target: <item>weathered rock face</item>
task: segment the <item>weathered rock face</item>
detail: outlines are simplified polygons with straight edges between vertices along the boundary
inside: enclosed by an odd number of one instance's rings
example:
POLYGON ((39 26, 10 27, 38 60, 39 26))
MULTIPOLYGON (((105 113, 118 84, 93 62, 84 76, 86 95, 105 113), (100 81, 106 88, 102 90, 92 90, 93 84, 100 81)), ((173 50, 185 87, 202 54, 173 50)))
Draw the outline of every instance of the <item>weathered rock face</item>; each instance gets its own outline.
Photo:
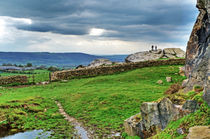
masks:
POLYGON ((187 100, 183 106, 182 107, 183 110, 186 110, 190 112, 195 112, 197 108, 198 110, 199 107, 196 101, 194 100, 187 100))
POLYGON ((165 57, 168 58, 174 58, 178 57, 179 58, 184 58, 185 57, 185 53, 182 49, 178 48, 165 48, 163 51, 165 57))
POLYGON ((168 98, 164 98, 158 105, 159 109, 159 118, 161 122, 161 128, 164 129, 168 124, 168 123, 176 117, 178 116, 179 112, 177 108, 175 106, 168 98))
POLYGON ((89 67, 96 67, 104 65, 111 65, 113 62, 107 59, 95 59, 95 60, 91 62, 88 66, 89 67))
POLYGON ((185 90, 188 91, 192 89, 194 85, 199 85, 204 87, 205 85, 205 93, 204 97, 210 105, 209 97, 210 93, 209 88, 209 83, 208 78, 210 71, 210 20, 210 1, 208 0, 198 0, 197 3, 197 8, 199 9, 200 13, 195 24, 191 34, 190 39, 188 43, 186 54, 186 62, 185 73, 189 79, 185 90))
POLYGON ((125 119, 124 125, 126 134, 127 133, 131 136, 139 135, 140 134, 140 130, 139 125, 141 124, 139 124, 141 120, 141 114, 139 114, 141 113, 137 114, 133 116, 126 120, 125 119))
POLYGON ((210 107, 210 72, 208 72, 206 77, 205 84, 204 89, 205 87, 204 92, 204 96, 203 97, 205 101, 206 99, 206 101, 210 107))
POLYGON ((179 48, 165 48, 164 50, 158 49, 159 50, 149 51, 140 52, 133 54, 129 55, 125 60, 127 62, 138 62, 143 61, 156 60, 162 58, 181 58, 185 57, 185 52, 179 48))
POLYGON ((133 136, 139 136, 142 138, 147 138, 154 135, 158 132, 165 128, 168 125, 170 121, 175 120, 176 120, 191 112, 194 112, 197 107, 197 103, 193 101, 186 101, 183 106, 183 109, 181 105, 177 105, 173 104, 169 98, 163 98, 159 103, 155 102, 150 102, 148 103, 146 102, 142 104, 140 109, 142 113, 133 116, 124 121, 125 130, 128 135, 133 136), (192 104, 194 105, 190 106, 188 106, 192 104))
POLYGON ((159 116, 158 103, 143 103, 141 106, 140 111, 141 109, 142 120, 143 130, 147 131, 150 130, 151 127, 154 126, 160 125, 161 122, 160 121, 159 116))

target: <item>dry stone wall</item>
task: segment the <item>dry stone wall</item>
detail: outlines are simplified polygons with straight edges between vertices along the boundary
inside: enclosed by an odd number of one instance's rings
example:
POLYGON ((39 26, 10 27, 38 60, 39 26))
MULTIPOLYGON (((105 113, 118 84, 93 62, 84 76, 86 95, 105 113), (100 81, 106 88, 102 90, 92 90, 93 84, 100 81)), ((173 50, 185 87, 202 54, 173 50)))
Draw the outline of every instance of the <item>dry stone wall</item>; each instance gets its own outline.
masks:
POLYGON ((127 63, 115 65, 109 66, 104 66, 92 68, 85 68, 72 70, 68 70, 55 72, 51 74, 51 81, 63 80, 67 80, 75 78, 90 77, 101 75, 105 75, 117 73, 131 70, 139 68, 156 66, 167 65, 183 65, 185 64, 185 60, 183 59, 168 59, 170 60, 166 60, 148 61, 132 63, 127 63))
POLYGON ((28 79, 27 76, 21 76, 17 75, 19 76, 12 76, 0 77, 0 85, 17 84, 15 83, 20 84, 28 83, 28 79))

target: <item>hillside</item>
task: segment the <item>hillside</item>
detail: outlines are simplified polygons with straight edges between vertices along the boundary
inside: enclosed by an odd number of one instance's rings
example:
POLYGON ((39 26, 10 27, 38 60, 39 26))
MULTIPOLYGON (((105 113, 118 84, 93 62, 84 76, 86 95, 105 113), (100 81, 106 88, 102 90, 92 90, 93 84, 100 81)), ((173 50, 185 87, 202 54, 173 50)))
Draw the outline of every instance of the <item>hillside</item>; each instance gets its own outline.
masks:
MULTIPOLYGON (((1 89, 0 106, 0 114, 4 117, 0 117, 0 121, 4 121, 3 124, 10 125, 8 126, 14 130, 12 131, 23 130, 42 129, 55 132, 55 136, 73 136, 72 130, 64 120, 62 116, 58 113, 58 109, 55 103, 55 100, 61 102, 66 112, 84 124, 85 126, 94 131, 95 136, 103 137, 107 138, 107 136, 117 133, 124 133, 123 120, 138 112, 140 104, 146 101, 154 101, 164 96, 164 91, 172 84, 176 82, 181 82, 185 78, 177 74, 179 71, 179 66, 160 66, 158 67, 152 67, 139 69, 118 74, 82 79, 76 79, 65 82, 56 82, 46 86, 32 86, 32 87, 8 89, 4 88, 1 89), (169 83, 165 81, 166 76, 170 76, 174 79, 172 83, 169 83), (157 80, 163 80, 163 84, 157 84, 157 80), (14 123, 14 118, 18 119, 14 123), (25 108, 21 107, 25 105, 25 108)), ((1 127, 1 122, 0 123, 0 129, 1 127)))
POLYGON ((118 61, 120 62, 125 60, 126 55, 115 55, 107 56, 91 55, 83 53, 58 53, 40 52, 0 52, 0 64, 6 63, 19 64, 25 64, 29 62, 33 64, 34 65, 56 66, 61 67, 73 67, 79 65, 87 65, 92 61, 98 58, 107 58, 111 60, 112 61, 118 61))

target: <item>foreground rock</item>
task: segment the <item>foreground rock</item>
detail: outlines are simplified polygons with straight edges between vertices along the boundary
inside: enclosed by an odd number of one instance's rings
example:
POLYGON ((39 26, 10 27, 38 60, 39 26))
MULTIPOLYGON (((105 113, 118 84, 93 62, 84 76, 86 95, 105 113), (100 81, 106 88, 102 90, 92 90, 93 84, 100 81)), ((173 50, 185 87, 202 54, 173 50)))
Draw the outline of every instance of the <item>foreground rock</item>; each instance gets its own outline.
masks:
POLYGON ((154 135, 158 132, 164 129, 168 125, 170 121, 179 119, 179 118, 183 117, 183 116, 195 111, 198 107, 196 102, 195 101, 191 101, 189 100, 184 103, 183 108, 181 105, 177 105, 173 104, 171 100, 168 98, 164 98, 159 102, 146 102, 142 104, 140 109, 142 113, 133 116, 124 121, 125 130, 128 135, 133 136, 139 136, 142 138, 147 138, 154 135))
POLYGON ((88 66, 89 67, 96 67, 106 65, 112 65, 113 63, 113 62, 107 59, 95 59, 95 60, 91 62, 88 66))
POLYGON ((191 34, 190 39, 188 43, 186 54, 186 71, 185 73, 189 79, 185 90, 186 91, 192 90, 193 86, 195 85, 199 85, 203 87, 205 87, 205 91, 204 98, 208 103, 210 106, 210 92, 209 88, 210 84, 209 85, 210 65, 210 15, 210 1, 208 0, 198 0, 197 3, 197 8, 199 9, 200 13, 195 24, 191 34))
POLYGON ((156 60, 162 58, 181 58, 185 57, 185 52, 179 48, 166 48, 162 50, 160 49, 152 51, 148 51, 140 52, 133 54, 129 55, 125 60, 127 62, 138 62, 143 61, 156 60))
POLYGON ((194 126, 196 127, 191 127, 189 130, 189 135, 188 133, 187 139, 209 139, 210 137, 210 127, 208 126, 194 126))

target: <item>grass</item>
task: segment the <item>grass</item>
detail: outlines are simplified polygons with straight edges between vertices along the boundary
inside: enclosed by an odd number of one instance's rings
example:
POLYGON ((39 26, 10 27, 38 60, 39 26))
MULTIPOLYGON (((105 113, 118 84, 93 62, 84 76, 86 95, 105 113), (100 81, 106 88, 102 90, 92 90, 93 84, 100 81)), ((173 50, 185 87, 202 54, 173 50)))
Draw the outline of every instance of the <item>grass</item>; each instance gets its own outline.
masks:
MULTIPOLYGON (((43 104, 45 104, 49 111, 53 111, 53 113, 49 114, 49 118, 45 119, 42 119, 37 122, 33 121, 29 122, 29 126, 35 127, 39 123, 47 123, 47 121, 53 121, 56 123, 50 115, 56 112, 56 108, 54 101, 57 100, 61 102, 64 108, 68 114, 76 118, 86 126, 93 129, 97 135, 101 137, 107 134, 111 134, 112 131, 117 132, 124 132, 123 121, 133 115, 139 112, 139 107, 142 102, 149 101, 154 101, 164 96, 164 93, 171 84, 176 82, 180 82, 185 78, 178 75, 179 70, 179 66, 175 66, 164 66, 144 68, 122 73, 118 74, 103 76, 93 77, 95 78, 77 79, 71 80, 67 83, 63 82, 56 82, 46 86, 35 86, 24 88, 12 88, 8 89, 4 88, 0 90, 0 105, 7 105, 9 101, 16 100, 21 101, 28 98, 35 97, 35 98, 39 97, 43 98, 43 104), (166 82, 166 77, 169 76, 173 78, 173 82, 171 83, 166 82), (159 80, 163 80, 163 84, 159 84, 155 83, 159 80)), ((48 129, 54 128, 47 124, 44 124, 37 127, 37 128, 48 129)), ((25 126, 31 118, 26 117, 26 121, 21 122, 20 125, 25 126)), ((8 109, 12 112, 12 107, 8 109)), ((0 112, 3 111, 0 107, 0 112)), ((6 111, 5 114, 9 114, 6 111)), ((28 113, 27 109, 25 112, 28 113)))
POLYGON ((4 135, 4 131, 7 135, 22 131, 37 129, 44 129, 44 131, 51 131, 55 138, 61 138, 64 136, 68 138, 72 137, 74 131, 72 126, 67 123, 59 113, 57 110, 58 109, 56 105, 51 101, 44 99, 40 97, 28 97, 27 99, 15 100, 11 101, 7 101, 7 103, 1 103, 0 106, 0 130, 1 128, 0 137, 4 135), (3 130, 1 130, 7 127, 11 130, 8 133, 7 130, 3 130))

